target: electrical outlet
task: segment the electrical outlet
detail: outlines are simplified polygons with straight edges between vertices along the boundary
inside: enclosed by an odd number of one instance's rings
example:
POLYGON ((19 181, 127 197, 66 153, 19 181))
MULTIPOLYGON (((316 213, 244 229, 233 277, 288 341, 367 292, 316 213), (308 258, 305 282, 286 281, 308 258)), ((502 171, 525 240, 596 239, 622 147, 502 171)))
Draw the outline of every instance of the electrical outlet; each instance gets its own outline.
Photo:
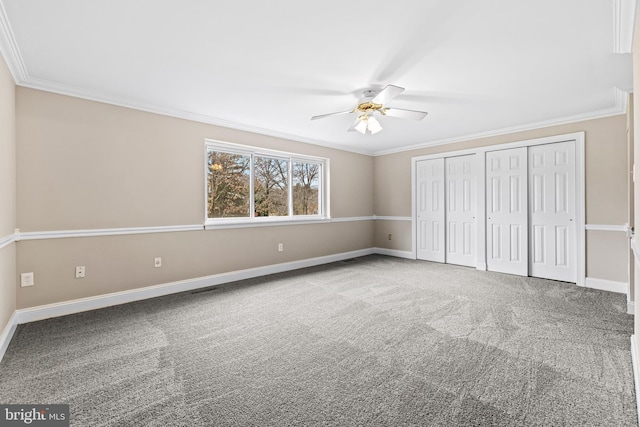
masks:
POLYGON ((160 257, 156 257, 154 260, 154 267, 157 268, 161 267, 162 265, 162 258, 160 257))
POLYGON ((75 272, 75 277, 76 279, 85 278, 85 266, 77 266, 75 272))
POLYGON ((392 234, 388 234, 388 240, 392 240, 392 234))
POLYGON ((279 243, 278 246, 278 252, 283 252, 284 248, 283 247, 283 243, 279 243))
POLYGON ((21 287, 35 286, 34 285, 34 275, 33 271, 28 273, 22 273, 21 276, 21 287))

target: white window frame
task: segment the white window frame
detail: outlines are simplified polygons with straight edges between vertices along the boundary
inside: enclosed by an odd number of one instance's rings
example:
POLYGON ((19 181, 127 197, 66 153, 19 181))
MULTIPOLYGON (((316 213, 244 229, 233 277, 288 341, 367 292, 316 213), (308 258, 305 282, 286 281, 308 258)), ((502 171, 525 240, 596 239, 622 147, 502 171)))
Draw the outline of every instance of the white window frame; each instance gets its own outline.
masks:
POLYGON ((205 229, 230 228, 314 223, 330 221, 329 208, 329 159, 244 145, 215 140, 205 139, 204 150, 204 221, 205 229), (249 212, 254 211, 255 203, 254 196, 254 168, 255 156, 260 156, 288 160, 288 216, 258 217, 252 216, 228 218, 208 218, 207 200, 208 196, 208 188, 207 184, 208 174, 208 159, 207 154, 209 150, 241 155, 247 155, 251 157, 250 166, 250 205, 249 212), (293 215, 293 162, 304 162, 320 164, 319 193, 319 213, 315 215, 293 215))

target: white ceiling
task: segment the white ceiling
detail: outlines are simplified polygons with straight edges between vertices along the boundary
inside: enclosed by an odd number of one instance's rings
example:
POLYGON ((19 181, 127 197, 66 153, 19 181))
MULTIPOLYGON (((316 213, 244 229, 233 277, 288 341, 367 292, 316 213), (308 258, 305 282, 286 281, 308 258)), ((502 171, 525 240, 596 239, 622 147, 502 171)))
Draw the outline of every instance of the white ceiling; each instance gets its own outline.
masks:
POLYGON ((306 142, 375 154, 570 121, 623 113, 627 100, 618 89, 631 90, 631 62, 629 53, 635 0, 404 0, 400 2, 373 0, 276 1, 146 0, 113 0, 96 2, 83 0, 0 0, 0 48, 18 84, 306 142), (379 119, 385 130, 374 136, 346 131, 356 117, 348 114, 311 122, 310 116, 352 109, 365 88, 382 88, 389 83, 403 87, 407 90, 385 106, 429 111, 429 115, 421 123, 386 116, 379 119))

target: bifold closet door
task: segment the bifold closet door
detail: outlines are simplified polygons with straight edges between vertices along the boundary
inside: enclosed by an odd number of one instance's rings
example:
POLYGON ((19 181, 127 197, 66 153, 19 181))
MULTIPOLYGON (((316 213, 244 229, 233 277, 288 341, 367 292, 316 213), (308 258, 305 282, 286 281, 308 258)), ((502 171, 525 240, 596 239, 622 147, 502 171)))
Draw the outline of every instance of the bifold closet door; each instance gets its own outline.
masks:
POLYGON ((446 208, 445 216, 446 224, 445 238, 446 242, 446 248, 445 263, 476 267, 476 261, 476 184, 477 180, 475 175, 477 168, 473 166, 477 155, 467 155, 463 156, 445 158, 446 192, 445 198, 446 208))
POLYGON ((417 162, 417 225, 418 230, 417 249, 417 258, 430 261, 445 262, 445 189, 444 158, 425 160, 417 162))
POLYGON ((531 246, 529 272, 531 276, 576 283, 576 259, 577 253, 575 222, 575 141, 562 142, 529 147, 529 194, 530 216, 529 221, 531 246))
POLYGON ((487 269, 493 271, 528 276, 528 226, 527 185, 527 147, 486 152, 486 213, 487 269))

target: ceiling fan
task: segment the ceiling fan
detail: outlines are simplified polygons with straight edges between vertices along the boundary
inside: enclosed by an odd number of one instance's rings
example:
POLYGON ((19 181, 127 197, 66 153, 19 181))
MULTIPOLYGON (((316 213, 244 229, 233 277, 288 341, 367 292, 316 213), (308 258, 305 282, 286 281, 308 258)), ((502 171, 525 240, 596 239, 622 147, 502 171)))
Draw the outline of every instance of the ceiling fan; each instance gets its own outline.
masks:
POLYGON ((382 127, 373 114, 377 112, 381 115, 415 120, 420 121, 429 113, 420 111, 386 107, 383 105, 393 99, 403 92, 404 88, 392 85, 388 85, 379 92, 371 89, 363 92, 356 108, 351 110, 314 116, 310 120, 314 120, 342 114, 358 113, 358 117, 347 131, 357 131, 363 134, 370 133, 375 134, 382 130, 382 127))

